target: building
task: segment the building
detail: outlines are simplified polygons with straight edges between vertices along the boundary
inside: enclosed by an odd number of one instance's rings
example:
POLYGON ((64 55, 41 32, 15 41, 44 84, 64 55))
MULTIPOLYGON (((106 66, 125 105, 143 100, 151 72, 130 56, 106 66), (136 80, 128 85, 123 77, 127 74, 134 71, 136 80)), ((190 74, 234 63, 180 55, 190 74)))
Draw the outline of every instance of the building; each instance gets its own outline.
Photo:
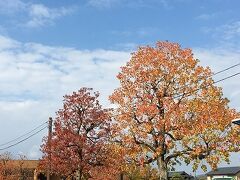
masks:
POLYGON ((198 180, 207 180, 207 175, 205 174, 199 174, 201 175, 197 175, 195 179, 198 180))
POLYGON ((174 171, 172 172, 168 172, 168 179, 171 180, 192 180, 195 178, 191 175, 190 175, 184 171, 174 171))
POLYGON ((223 167, 219 168, 215 169, 217 170, 213 170, 209 172, 205 175, 207 175, 207 180, 240 180, 240 167, 223 167))
MULTIPOLYGON (((1 178, 8 179, 12 179, 10 180, 16 179, 35 180, 46 180, 46 173, 44 172, 38 171, 39 160, 7 160, 9 161, 5 161, 4 166, 2 165, 2 169, 1 175, 4 177, 0 177, 1 180, 1 178)), ((58 180, 62 179, 60 177, 55 175, 51 175, 50 178, 52 180, 58 180)))

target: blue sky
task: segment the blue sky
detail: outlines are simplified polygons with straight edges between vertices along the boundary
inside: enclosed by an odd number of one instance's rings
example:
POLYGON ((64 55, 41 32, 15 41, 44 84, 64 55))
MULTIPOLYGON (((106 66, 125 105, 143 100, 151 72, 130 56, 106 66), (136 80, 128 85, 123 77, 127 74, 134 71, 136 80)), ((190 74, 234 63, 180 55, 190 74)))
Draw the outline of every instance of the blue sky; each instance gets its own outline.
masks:
MULTIPOLYGON (((84 86, 91 87, 101 92, 101 101, 105 106, 109 106, 108 97, 117 86, 118 82, 115 77, 123 65, 129 60, 131 52, 141 45, 152 45, 159 40, 166 40, 180 43, 184 47, 192 48, 195 57, 199 59, 202 66, 209 66, 215 72, 240 62, 240 0, 234 0, 135 0, 48 0, 0 0, 0 123, 0 144, 13 139, 41 124, 51 116, 55 117, 55 112, 62 106, 62 96, 76 90, 84 86)), ((230 106, 240 111, 240 84, 239 76, 217 84, 223 88, 224 95, 231 101, 230 106)), ((40 158, 39 146, 43 135, 47 134, 47 130, 25 142, 8 150, 16 154, 24 153, 30 158, 40 158)), ((240 71, 239 67, 213 77, 217 80, 236 73, 240 71)), ((239 153, 231 156, 231 165, 239 165, 239 153)), ((181 166, 177 169, 191 171, 189 167, 181 166)))
POLYGON ((27 42, 31 41, 39 43, 57 46, 66 46, 84 49, 94 49, 99 48, 116 49, 120 49, 124 46, 136 44, 137 45, 154 43, 157 40, 166 40, 178 42, 184 46, 193 47, 202 47, 215 46, 227 36, 225 31, 230 30, 239 19, 239 12, 240 2, 237 0, 225 1, 227 0, 205 0, 201 1, 193 0, 122 0, 85 0, 78 1, 74 0, 44 1, 32 1, 8 0, 9 4, 2 1, 2 6, 7 6, 0 10, 1 17, 0 21, 2 31, 13 38, 22 42, 27 42))

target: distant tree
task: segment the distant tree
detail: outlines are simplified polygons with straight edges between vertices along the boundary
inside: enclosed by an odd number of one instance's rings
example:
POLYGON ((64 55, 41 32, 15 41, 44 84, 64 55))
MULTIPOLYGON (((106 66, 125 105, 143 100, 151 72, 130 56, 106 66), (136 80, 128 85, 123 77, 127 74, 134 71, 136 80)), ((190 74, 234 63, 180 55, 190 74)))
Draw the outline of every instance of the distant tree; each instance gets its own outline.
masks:
MULTIPOLYGON (((230 153, 234 148, 231 149, 233 143, 229 137, 235 137, 230 124, 232 119, 239 115, 234 109, 229 108, 227 99, 223 97, 222 89, 216 86, 211 76, 213 74, 209 67, 205 68, 199 65, 199 61, 193 57, 192 49, 182 49, 179 44, 167 42, 157 42, 156 47, 140 47, 137 52, 134 52, 129 62, 121 68, 121 72, 117 76, 120 82, 120 87, 116 89, 110 97, 111 102, 115 104, 117 108, 114 115, 116 124, 115 139, 120 142, 127 150, 127 157, 129 161, 138 163, 140 165, 156 162, 160 173, 159 179, 167 179, 167 169, 180 161, 184 161, 188 164, 193 162, 193 169, 196 170, 203 159, 214 169, 221 160, 227 161, 230 153)), ((203 164, 201 169, 206 170, 206 166, 203 164)))
POLYGON ((12 163, 12 158, 13 160, 12 154, 9 152, 5 152, 2 154, 0 154, 0 179, 3 180, 12 180, 14 179, 13 176, 15 169, 12 163))
POLYGON ((28 159, 27 160, 27 156, 20 154, 18 160, 18 164, 15 165, 15 173, 18 178, 18 180, 23 180, 32 179, 34 176, 34 169, 32 169, 26 168, 25 163, 28 159))
POLYGON ((23 180, 32 179, 34 175, 33 169, 26 168, 25 164, 24 164, 27 159, 27 157, 23 155, 19 155, 19 158, 17 159, 13 158, 12 154, 9 152, 5 152, 2 154, 0 154, 0 179, 3 180, 14 180, 18 179, 19 180, 23 180))
POLYGON ((47 168, 50 162, 52 172, 66 176, 78 177, 79 180, 92 179, 98 179, 102 177, 105 179, 115 179, 117 168, 113 168, 114 164, 111 154, 112 154, 108 140, 108 135, 110 131, 110 123, 111 119, 108 113, 109 109, 103 109, 98 100, 99 94, 98 92, 92 92, 92 88, 82 88, 77 92, 75 92, 71 95, 64 96, 63 109, 58 110, 56 119, 54 123, 54 130, 50 142, 48 142, 48 137, 45 138, 42 147, 42 151, 44 155, 40 166, 47 168))
POLYGON ((128 164, 124 174, 125 174, 128 179, 131 180, 157 180, 158 178, 158 174, 157 169, 150 165, 140 166, 135 165, 137 164, 128 164))

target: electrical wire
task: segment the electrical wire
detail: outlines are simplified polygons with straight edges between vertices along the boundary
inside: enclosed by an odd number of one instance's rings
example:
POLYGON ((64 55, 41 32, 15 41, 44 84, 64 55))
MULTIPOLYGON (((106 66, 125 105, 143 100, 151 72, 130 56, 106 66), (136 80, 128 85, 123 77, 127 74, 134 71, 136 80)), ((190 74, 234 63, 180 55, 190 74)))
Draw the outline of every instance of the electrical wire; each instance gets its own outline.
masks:
POLYGON ((48 127, 49 126, 45 126, 45 127, 32 134, 25 138, 20 141, 17 142, 13 144, 3 148, 0 148, 0 151, 8 149, 17 145, 27 140, 33 136, 39 133, 44 130, 44 129, 48 127))
POLYGON ((240 72, 234 74, 219 80, 214 82, 213 84, 223 81, 227 79, 231 78, 240 74, 240 72))
POLYGON ((174 96, 173 99, 175 99, 181 97, 186 94, 190 94, 184 97, 187 97, 192 95, 189 93, 192 93, 198 91, 203 88, 206 88, 212 85, 228 79, 229 79, 238 75, 240 75, 240 72, 239 72, 237 73, 236 73, 232 75, 226 77, 216 81, 208 85, 194 90, 190 92, 179 94, 181 95, 174 96))
MULTIPOLYGON (((216 72, 217 73, 214 73, 206 77, 212 77, 216 75, 229 70, 235 67, 240 66, 240 62, 238 63, 226 68, 216 72)), ((189 85, 183 85, 183 86, 176 89, 176 90, 180 90, 188 86, 189 85)), ((205 78, 203 75, 202 77, 200 76, 200 79, 199 77, 198 81, 202 79, 201 78, 205 78)), ((175 94, 171 94, 174 95, 179 95, 177 93, 175 94)))
POLYGON ((14 139, 9 141, 2 144, 0 144, 0 148, 2 146, 4 146, 11 143, 16 141, 30 134, 44 125, 49 121, 47 121, 43 123, 30 131, 14 139))
POLYGON ((240 65, 240 63, 238 63, 236 64, 224 69, 213 74, 212 76, 219 74, 228 70, 238 66, 240 65))

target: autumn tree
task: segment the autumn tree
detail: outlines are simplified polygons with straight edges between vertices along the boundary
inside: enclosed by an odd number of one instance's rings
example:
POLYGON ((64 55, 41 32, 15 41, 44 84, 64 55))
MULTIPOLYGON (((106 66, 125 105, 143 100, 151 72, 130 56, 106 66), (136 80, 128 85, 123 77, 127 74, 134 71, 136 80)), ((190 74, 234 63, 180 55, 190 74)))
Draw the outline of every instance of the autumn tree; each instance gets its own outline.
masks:
POLYGON ((129 180, 157 180, 158 174, 156 168, 148 164, 149 165, 141 166, 137 166, 137 165, 133 163, 131 164, 127 164, 127 168, 124 174, 127 178, 129 180))
POLYGON ((46 137, 42 146, 42 151, 44 154, 43 159, 41 163, 41 167, 49 168, 48 163, 51 167, 51 172, 63 175, 64 177, 71 176, 78 177, 79 180, 92 179, 97 179, 100 177, 104 176, 108 179, 114 178, 115 172, 118 173, 112 168, 113 164, 112 159, 109 158, 111 153, 108 142, 108 134, 110 126, 110 118, 108 114, 109 109, 103 109, 98 100, 99 94, 98 92, 92 92, 92 88, 82 88, 77 92, 73 92, 73 94, 64 96, 63 109, 58 110, 54 125, 54 129, 50 142, 47 137, 46 137))
POLYGON ((18 179, 20 180, 25 179, 23 180, 31 179, 33 178, 34 170, 25 166, 25 161, 27 160, 26 156, 22 155, 19 155, 19 159, 14 159, 12 154, 9 152, 5 152, 1 154, 0 155, 0 180, 13 180, 18 179))
POLYGON ((11 153, 7 152, 3 152, 5 153, 0 154, 0 179, 2 180, 13 179, 12 176, 14 172, 14 169, 12 163, 13 158, 11 153))
POLYGON ((25 180, 34 178, 34 170, 33 166, 32 168, 27 168, 26 161, 28 161, 28 160, 27 156, 23 155, 24 154, 19 154, 19 157, 16 161, 15 159, 16 164, 15 162, 15 167, 14 167, 16 171, 15 172, 19 180, 25 180))
POLYGON ((142 165, 156 162, 160 175, 159 179, 167 179, 167 169, 173 167, 178 162, 192 163, 195 171, 200 164, 202 169, 206 171, 205 161, 214 169, 221 160, 228 160, 231 144, 229 138, 232 134, 231 120, 237 116, 236 111, 228 106, 228 99, 223 97, 222 89, 216 86, 212 77, 213 74, 209 67, 203 67, 199 64, 199 60, 194 58, 191 49, 182 49, 179 44, 167 42, 157 42, 155 47, 148 46, 139 48, 138 51, 134 52, 130 60, 125 66, 121 67, 121 71, 117 77, 120 82, 120 87, 116 89, 110 97, 111 102, 115 104, 116 110, 114 115, 117 129, 115 136, 116 141, 120 142, 128 151, 127 155, 128 161, 135 162, 140 165, 142 165))

